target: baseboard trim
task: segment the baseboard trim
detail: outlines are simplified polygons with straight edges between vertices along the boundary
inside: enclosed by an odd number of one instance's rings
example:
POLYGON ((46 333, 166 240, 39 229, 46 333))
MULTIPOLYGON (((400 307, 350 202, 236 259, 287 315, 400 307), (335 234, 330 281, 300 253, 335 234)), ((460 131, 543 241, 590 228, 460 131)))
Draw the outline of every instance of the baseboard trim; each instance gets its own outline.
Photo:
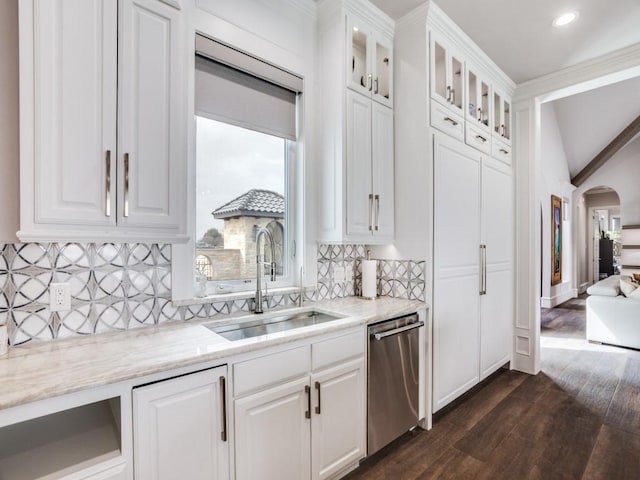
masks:
POLYGON ((542 308, 552 308, 565 302, 573 298, 577 297, 577 294, 575 294, 573 289, 569 290, 570 291, 563 292, 558 295, 551 297, 541 297, 540 302, 542 308))

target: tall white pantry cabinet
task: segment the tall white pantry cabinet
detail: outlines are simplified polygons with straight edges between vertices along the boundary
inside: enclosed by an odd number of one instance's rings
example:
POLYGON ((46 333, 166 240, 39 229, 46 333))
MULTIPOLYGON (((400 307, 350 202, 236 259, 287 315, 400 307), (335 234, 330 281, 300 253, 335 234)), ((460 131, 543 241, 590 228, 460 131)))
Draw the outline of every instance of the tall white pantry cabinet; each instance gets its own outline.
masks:
MULTIPOLYGON (((424 210, 433 214, 416 215, 415 221, 425 223, 433 236, 427 242, 433 255, 432 286, 433 346, 433 412, 438 411, 511 360, 513 351, 514 209, 513 171, 511 157, 510 97, 516 85, 437 6, 429 1, 396 23, 395 52, 397 66, 395 82, 396 144, 396 173, 405 179, 417 174, 434 195, 423 195, 424 210)), ((404 236, 417 227, 407 224, 398 226, 404 236)))

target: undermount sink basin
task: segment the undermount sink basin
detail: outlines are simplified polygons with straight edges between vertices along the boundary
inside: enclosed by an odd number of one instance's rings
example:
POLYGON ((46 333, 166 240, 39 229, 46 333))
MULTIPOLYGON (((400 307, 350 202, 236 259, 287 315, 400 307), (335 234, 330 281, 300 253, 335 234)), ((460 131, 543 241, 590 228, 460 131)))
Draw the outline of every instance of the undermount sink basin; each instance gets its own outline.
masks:
POLYGON ((319 324, 339 319, 343 317, 313 310, 308 311, 291 313, 276 316, 271 316, 254 320, 244 320, 237 323, 223 325, 221 326, 211 325, 206 327, 230 341, 235 341, 273 333, 287 331, 293 329, 319 324))

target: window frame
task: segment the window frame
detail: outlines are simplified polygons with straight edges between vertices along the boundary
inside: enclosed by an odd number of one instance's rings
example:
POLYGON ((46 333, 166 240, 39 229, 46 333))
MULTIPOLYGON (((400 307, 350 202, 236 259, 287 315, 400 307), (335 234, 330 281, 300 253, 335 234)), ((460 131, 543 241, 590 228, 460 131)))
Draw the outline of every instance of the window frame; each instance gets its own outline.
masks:
MULTIPOLYGON (((255 294, 255 279, 234 288, 231 296, 225 292, 216 292, 214 282, 207 282, 206 298, 197 298, 198 285, 195 279, 196 238, 195 217, 196 191, 196 152, 195 77, 195 47, 192 55, 187 55, 187 98, 185 104, 186 114, 188 119, 186 153, 186 178, 183 210, 187 216, 186 223, 189 237, 184 244, 172 244, 172 274, 171 297, 174 306, 222 301, 232 298, 252 298, 255 294)), ((283 288, 290 291, 302 284, 303 267, 315 272, 315 264, 306 266, 305 232, 307 227, 304 213, 306 208, 304 191, 305 179, 304 152, 305 136, 305 93, 299 93, 296 98, 296 128, 298 133, 296 141, 287 140, 287 146, 289 171, 287 173, 287 191, 289 202, 286 211, 291 219, 286 247, 283 252, 289 256, 289 269, 287 278, 268 284, 269 292, 283 288)), ((196 27, 190 30, 190 35, 201 34, 212 37, 204 29, 196 27)), ((302 80, 306 84, 305 76, 297 74, 302 80)), ((267 61, 276 66, 278 61, 267 61)))
MULTIPOLYGON (((268 276, 264 275, 260 282, 269 289, 287 288, 295 285, 297 279, 293 265, 299 266, 296 262, 297 255, 291 255, 295 252, 296 238, 289 233, 296 231, 295 220, 296 216, 292 214, 291 210, 296 202, 291 201, 295 194, 296 165, 297 161, 296 155, 298 142, 279 137, 284 141, 285 189, 285 213, 283 220, 284 237, 283 242, 283 260, 287 258, 285 275, 277 276, 275 282, 270 281, 268 276)), ((249 292, 255 292, 256 284, 256 277, 246 279, 222 280, 211 280, 206 282, 206 289, 213 294, 221 294, 249 292)), ((194 244, 194 265, 197 257, 195 245, 197 234, 194 221, 193 227, 190 231, 194 244)), ((299 107, 298 103, 301 95, 296 96, 296 112, 299 107)), ((194 280, 197 281, 197 272, 194 266, 194 280)), ((213 120, 223 123, 227 123, 221 118, 213 120)), ((197 204, 197 194, 193 194, 194 200, 197 204)), ((268 248, 265 241, 263 248, 268 248)), ((215 269, 215 263, 212 263, 212 268, 215 269)), ((197 164, 195 173, 197 176, 197 164)))

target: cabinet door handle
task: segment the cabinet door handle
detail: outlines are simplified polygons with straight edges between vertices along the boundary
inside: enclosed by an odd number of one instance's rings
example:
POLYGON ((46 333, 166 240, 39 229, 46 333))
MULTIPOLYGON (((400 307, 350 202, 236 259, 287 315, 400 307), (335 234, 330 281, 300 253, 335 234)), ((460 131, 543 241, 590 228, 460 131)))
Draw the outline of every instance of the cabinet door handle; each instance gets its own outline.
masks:
POLYGON ((373 223, 372 219, 373 213, 373 194, 369 194, 369 231, 373 231, 373 223))
POLYGON ((376 205, 375 214, 375 231, 379 231, 379 223, 380 203, 380 196, 377 194, 374 196, 376 205))
POLYGON ((379 93, 379 86, 378 77, 376 77, 374 81, 374 85, 375 85, 374 89, 374 93, 377 94, 379 93))
POLYGON ((487 274, 486 255, 486 245, 483 245, 483 295, 487 295, 487 274))
POLYGON ((310 420, 311 416, 311 392, 310 394, 311 389, 309 385, 305 385, 305 392, 307 396, 307 409, 305 412, 305 418, 310 420))
POLYGON ((451 103, 451 90, 452 90, 450 86, 447 86, 446 89, 447 94, 446 101, 449 103, 451 103))
POLYGON ((502 125, 501 126, 501 135, 502 137, 506 137, 506 128, 504 124, 502 125))
POLYGON ((476 135, 476 137, 475 138, 482 141, 484 143, 488 140, 484 137, 480 135, 476 135))
POLYGON ((315 413, 317 414, 321 414, 321 386, 320 382, 316 381, 315 384, 315 388, 317 391, 318 403, 315 409, 315 413))
POLYGON ((455 89, 452 88, 451 91, 451 99, 450 103, 454 105, 455 105, 455 89))
POLYGON ((105 202, 105 216, 110 217, 111 215, 111 151, 107 149, 105 156, 106 179, 105 181, 106 185, 105 202))
POLYGON ((373 85, 372 74, 369 74, 368 77, 369 87, 369 91, 372 91, 373 87, 373 85))
POLYGON ((227 442, 227 416, 226 393, 226 378, 220 375, 219 380, 220 385, 221 405, 222 426, 221 439, 223 442, 227 442))
POLYGON ((479 295, 483 295, 484 293, 483 292, 484 288, 483 281, 484 276, 483 275, 483 246, 481 243, 479 246, 479 295))
POLYGON ((129 154, 125 152, 124 157, 124 211, 123 216, 128 218, 129 214, 129 154))
POLYGON ((450 122, 453 126, 457 126, 458 124, 458 122, 449 117, 445 117, 444 120, 445 121, 450 122))

